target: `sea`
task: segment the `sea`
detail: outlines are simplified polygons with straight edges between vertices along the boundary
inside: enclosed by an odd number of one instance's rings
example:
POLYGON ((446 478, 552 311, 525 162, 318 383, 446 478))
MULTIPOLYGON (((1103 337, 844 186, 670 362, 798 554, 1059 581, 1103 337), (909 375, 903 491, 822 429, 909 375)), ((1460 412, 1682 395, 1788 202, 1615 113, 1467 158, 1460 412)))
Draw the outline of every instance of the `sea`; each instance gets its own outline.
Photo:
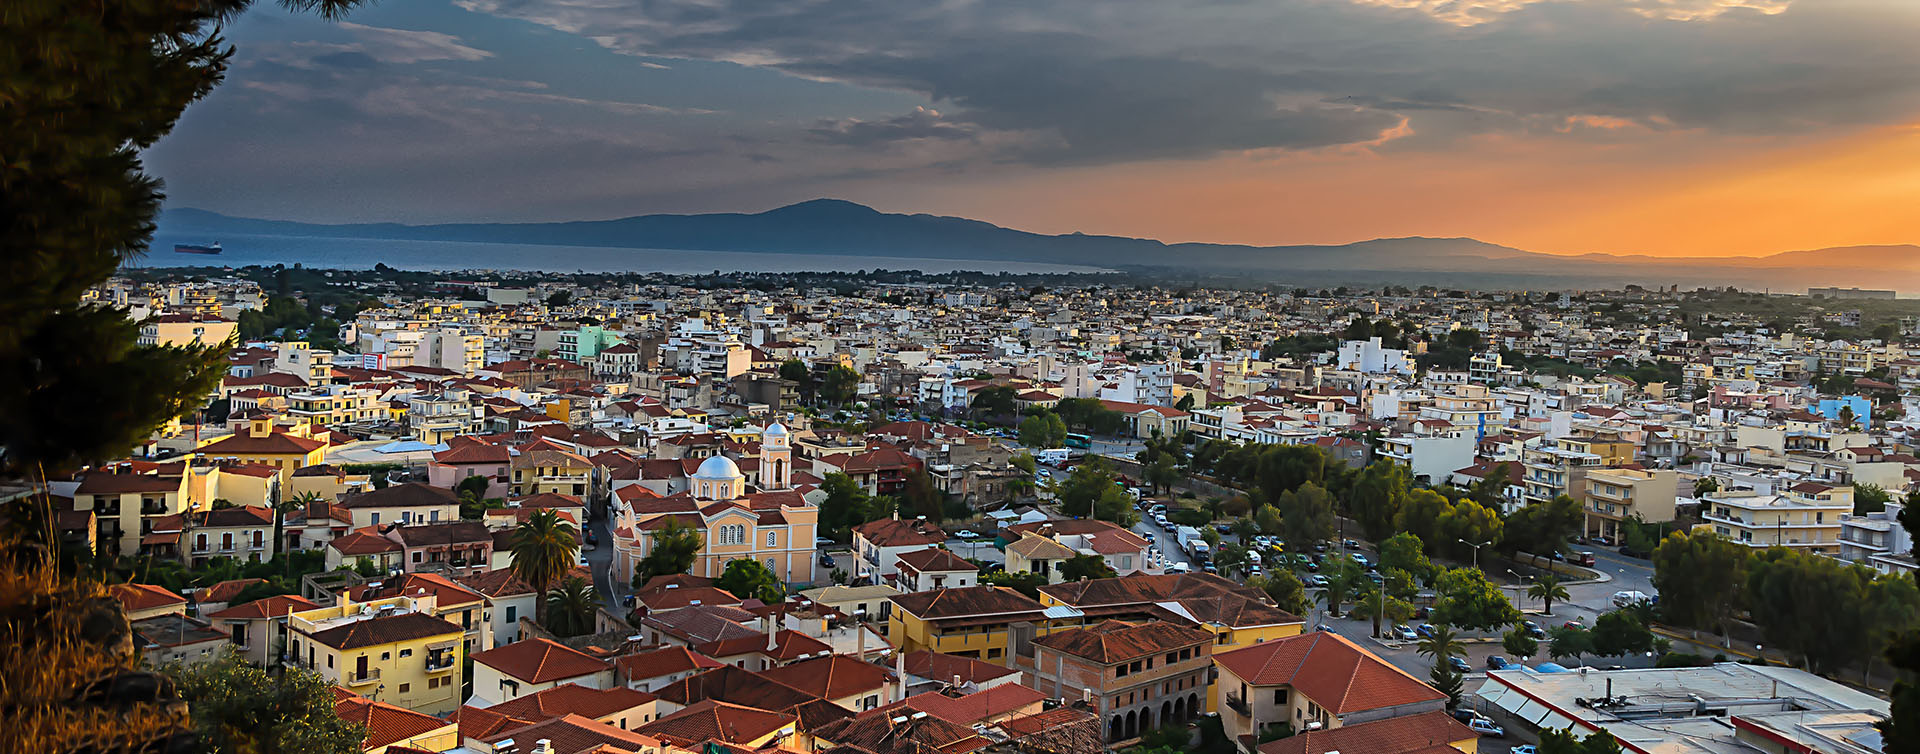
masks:
POLYGON ((149 253, 126 266, 147 268, 270 265, 281 264, 326 269, 370 269, 381 263, 397 269, 432 271, 467 271, 480 270, 603 273, 640 273, 695 274, 715 272, 851 272, 884 269, 942 273, 958 271, 1019 274, 1059 274, 1110 272, 1098 267, 997 260, 940 259, 911 257, 686 250, 558 245, 230 234, 215 239, 163 232, 156 233, 149 253), (221 255, 204 255, 175 252, 175 244, 209 244, 217 242, 224 246, 221 255))

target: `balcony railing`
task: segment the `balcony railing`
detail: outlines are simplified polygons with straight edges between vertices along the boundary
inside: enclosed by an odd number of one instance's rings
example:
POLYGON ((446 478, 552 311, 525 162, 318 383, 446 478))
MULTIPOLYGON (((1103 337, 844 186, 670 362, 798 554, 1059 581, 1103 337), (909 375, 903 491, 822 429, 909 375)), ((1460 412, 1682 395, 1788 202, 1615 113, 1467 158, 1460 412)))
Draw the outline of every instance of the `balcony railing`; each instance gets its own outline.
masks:
POLYGON ((381 676, 381 670, 376 668, 357 673, 348 673, 343 676, 342 681, 349 686, 361 686, 371 684, 379 681, 381 676))
POLYGON ((1251 709, 1247 702, 1236 693, 1229 693, 1224 695, 1224 700, 1227 706, 1243 717, 1251 717, 1251 709))
POLYGON ((457 664, 450 654, 446 657, 438 661, 430 658, 426 661, 425 670, 430 673, 440 672, 453 669, 457 664))

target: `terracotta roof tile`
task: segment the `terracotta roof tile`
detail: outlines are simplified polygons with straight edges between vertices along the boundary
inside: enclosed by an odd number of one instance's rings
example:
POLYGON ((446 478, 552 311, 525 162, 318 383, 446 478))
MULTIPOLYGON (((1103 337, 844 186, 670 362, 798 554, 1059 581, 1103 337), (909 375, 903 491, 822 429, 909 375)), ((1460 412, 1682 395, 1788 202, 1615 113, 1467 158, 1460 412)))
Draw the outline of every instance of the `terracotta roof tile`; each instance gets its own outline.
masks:
POLYGON ((1357 711, 1446 699, 1445 695, 1349 641, 1329 632, 1315 632, 1273 640, 1215 655, 1215 662, 1249 683, 1262 686, 1287 685, 1338 716, 1357 711))
POLYGON ((594 674, 611 668, 611 664, 545 638, 533 638, 477 653, 471 656, 475 663, 484 664, 512 677, 528 683, 545 683, 594 674))

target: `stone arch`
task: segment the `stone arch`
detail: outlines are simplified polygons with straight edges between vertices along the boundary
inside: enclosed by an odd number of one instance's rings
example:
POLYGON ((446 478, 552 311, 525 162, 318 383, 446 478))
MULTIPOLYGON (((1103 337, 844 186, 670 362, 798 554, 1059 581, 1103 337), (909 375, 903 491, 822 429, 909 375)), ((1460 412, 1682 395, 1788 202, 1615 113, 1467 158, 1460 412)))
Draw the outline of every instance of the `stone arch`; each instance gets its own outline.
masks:
POLYGON ((1190 693, 1187 698, 1187 715, 1189 718, 1196 717, 1201 714, 1202 710, 1196 694, 1190 693))
POLYGON ((1130 739, 1138 736, 1139 728, 1138 711, 1129 711, 1126 716, 1126 738, 1130 739))
POLYGON ((1108 738, 1109 742, 1115 742, 1122 740, 1124 720, 1121 715, 1115 714, 1110 721, 1108 738))
POLYGON ((1163 701, 1160 712, 1159 718, 1160 726, 1163 727, 1172 723, 1175 719, 1174 704, 1170 701, 1163 701))
POLYGON ((1177 698, 1172 702, 1173 720, 1184 722, 1187 718, 1187 710, 1185 697, 1177 698))

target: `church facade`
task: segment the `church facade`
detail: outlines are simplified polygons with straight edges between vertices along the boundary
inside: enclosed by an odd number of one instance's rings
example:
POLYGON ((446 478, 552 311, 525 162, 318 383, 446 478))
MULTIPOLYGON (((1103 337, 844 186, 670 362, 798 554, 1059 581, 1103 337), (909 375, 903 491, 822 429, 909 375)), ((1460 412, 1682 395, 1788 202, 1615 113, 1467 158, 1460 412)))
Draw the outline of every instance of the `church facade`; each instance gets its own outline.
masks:
POLYGON ((636 566, 652 551, 653 534, 673 522, 695 530, 703 544, 688 572, 699 577, 717 578, 730 560, 745 558, 761 562, 786 583, 812 583, 818 508, 792 486, 793 465, 790 432, 778 422, 765 428, 758 454, 758 487, 750 490, 745 475, 734 461, 720 454, 706 459, 688 479, 686 492, 668 496, 615 496, 612 509, 613 569, 617 577, 631 578, 636 566))

